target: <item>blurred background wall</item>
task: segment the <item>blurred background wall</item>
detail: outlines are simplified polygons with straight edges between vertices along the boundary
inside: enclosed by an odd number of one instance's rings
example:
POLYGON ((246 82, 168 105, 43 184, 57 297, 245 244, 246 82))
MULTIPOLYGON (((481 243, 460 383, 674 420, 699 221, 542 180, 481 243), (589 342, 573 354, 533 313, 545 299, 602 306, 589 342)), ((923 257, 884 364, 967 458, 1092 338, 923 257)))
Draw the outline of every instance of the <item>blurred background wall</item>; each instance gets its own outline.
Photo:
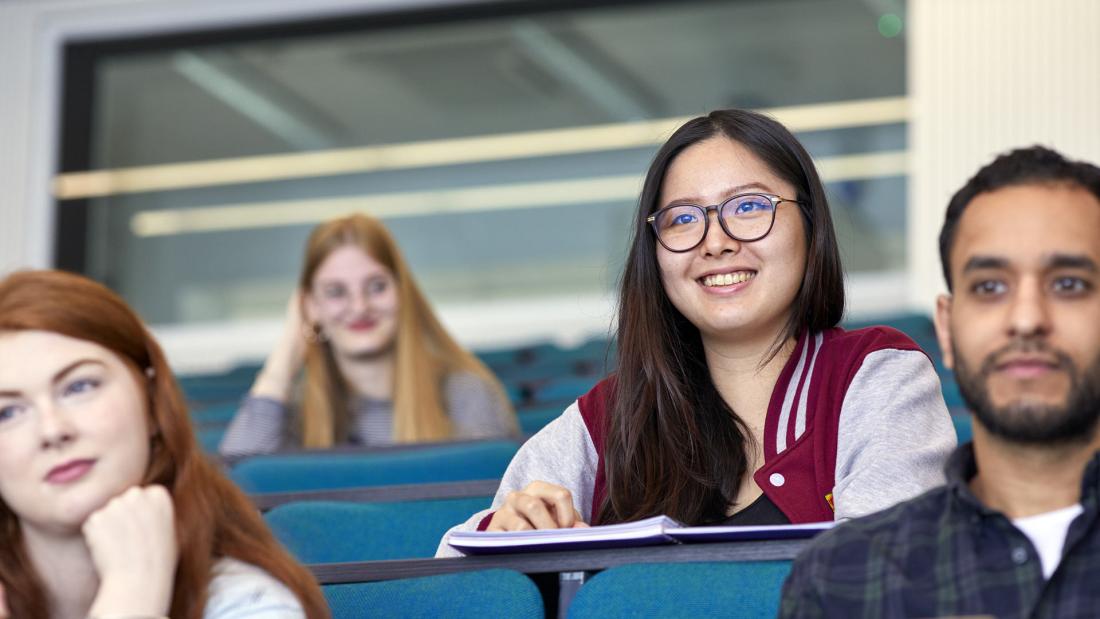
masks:
POLYGON ((1041 144, 1056 148, 1068 156, 1100 164, 1100 39, 1094 32, 1100 24, 1100 2, 1085 0, 919 0, 908 3, 910 34, 908 52, 910 118, 909 253, 910 301, 917 307, 932 309, 934 294, 944 289, 937 247, 938 234, 948 199, 978 168, 1000 153, 1016 147, 1041 144))
POLYGON ((178 368, 197 371, 264 356, 273 341, 299 264, 305 235, 316 222, 357 209, 379 216, 390 226, 446 323, 470 346, 485 348, 549 339, 567 343, 607 334, 641 175, 657 146, 682 120, 718 107, 752 107, 775 115, 803 139, 825 177, 849 275, 851 316, 929 309, 941 285, 935 241, 948 196, 980 165, 1005 148, 1039 142, 1100 162, 1100 44, 1092 31, 1100 21, 1100 4, 1087 0, 755 0, 653 2, 431 2, 232 0, 0 1, 0 271, 27 266, 57 266, 87 273, 119 290, 158 331, 178 368))

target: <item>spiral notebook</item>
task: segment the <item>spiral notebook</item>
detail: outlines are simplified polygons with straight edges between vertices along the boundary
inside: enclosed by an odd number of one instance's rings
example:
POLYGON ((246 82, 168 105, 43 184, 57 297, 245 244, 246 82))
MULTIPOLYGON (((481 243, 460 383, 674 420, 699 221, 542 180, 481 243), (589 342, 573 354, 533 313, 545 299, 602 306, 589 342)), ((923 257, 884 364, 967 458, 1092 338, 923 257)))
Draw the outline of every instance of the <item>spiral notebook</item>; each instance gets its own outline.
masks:
POLYGON ((501 532, 474 531, 470 532, 459 531, 451 534, 448 543, 454 548, 466 554, 487 554, 629 547, 683 543, 699 543, 808 538, 832 527, 835 522, 826 522, 790 525, 724 526, 687 527, 666 516, 658 516, 634 522, 580 528, 501 532))

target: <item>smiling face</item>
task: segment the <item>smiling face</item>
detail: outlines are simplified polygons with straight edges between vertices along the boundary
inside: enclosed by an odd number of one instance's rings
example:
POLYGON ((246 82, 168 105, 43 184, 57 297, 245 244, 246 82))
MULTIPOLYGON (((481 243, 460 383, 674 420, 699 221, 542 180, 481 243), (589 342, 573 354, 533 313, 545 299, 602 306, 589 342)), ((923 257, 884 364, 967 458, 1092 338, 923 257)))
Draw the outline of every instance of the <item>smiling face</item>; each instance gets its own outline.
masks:
POLYGON ((332 251, 321 263, 314 274, 311 288, 306 296, 307 315, 311 321, 319 325, 328 337, 335 353, 346 358, 362 358, 386 353, 391 350, 396 336, 399 302, 396 281, 391 270, 371 257, 356 245, 345 244, 332 251))
MULTIPOLYGON (((671 252, 658 243, 656 251, 663 286, 671 302, 701 333, 704 340, 761 338, 771 342, 784 327, 804 274, 807 256, 805 227, 797 203, 785 202, 777 206, 774 225, 765 238, 746 243, 735 240, 725 233, 712 212, 708 233, 702 243, 693 249, 682 253, 671 252)), ((772 172, 758 157, 738 142, 719 135, 685 148, 670 164, 663 180, 657 209, 677 204, 713 205, 722 203, 734 195, 749 192, 762 192, 796 200, 796 189, 772 172)))
POLYGON ((1100 246, 1100 201, 1086 190, 1065 185, 1019 185, 980 194, 972 200, 960 218, 950 258, 954 295, 940 298, 937 307, 937 332, 947 365, 955 370, 962 390, 980 423, 991 433, 1016 442, 1033 443, 1087 439, 1100 413, 1100 246))
POLYGON ((142 481, 150 458, 150 436, 145 392, 135 371, 109 350, 91 342, 42 331, 0 332, 0 496, 25 527, 70 534, 77 530, 86 518, 113 497, 142 481))

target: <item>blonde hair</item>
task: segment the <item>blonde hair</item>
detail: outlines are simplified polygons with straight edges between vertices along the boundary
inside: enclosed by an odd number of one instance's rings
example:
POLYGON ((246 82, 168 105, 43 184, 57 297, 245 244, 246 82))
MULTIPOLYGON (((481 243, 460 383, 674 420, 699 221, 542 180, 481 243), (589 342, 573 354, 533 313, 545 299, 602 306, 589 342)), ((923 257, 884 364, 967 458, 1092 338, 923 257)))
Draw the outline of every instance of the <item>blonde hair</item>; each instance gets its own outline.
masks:
MULTIPOLYGON (((453 429, 442 400, 442 382, 451 372, 464 371, 476 374, 492 387, 509 415, 514 413, 500 383, 482 362, 459 345, 441 325, 416 283, 392 236, 379 220, 360 214, 355 214, 318 225, 308 239, 299 285, 303 297, 311 291, 314 275, 321 264, 334 250, 347 245, 356 246, 393 273, 398 297, 398 306, 393 395, 393 437, 395 442, 441 441, 453 437, 453 429)), ((351 422, 349 389, 339 370, 330 344, 319 338, 307 344, 304 391, 300 417, 302 443, 305 448, 326 448, 347 439, 351 422)))

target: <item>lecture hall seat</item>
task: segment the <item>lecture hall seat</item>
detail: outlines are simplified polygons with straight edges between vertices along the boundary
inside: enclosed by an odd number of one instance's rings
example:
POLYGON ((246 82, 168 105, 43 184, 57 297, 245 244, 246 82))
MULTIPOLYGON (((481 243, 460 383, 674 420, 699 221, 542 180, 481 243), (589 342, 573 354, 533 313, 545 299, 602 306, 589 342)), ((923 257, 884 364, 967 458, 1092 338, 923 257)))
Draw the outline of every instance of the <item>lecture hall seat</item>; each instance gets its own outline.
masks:
POLYGON ((569 609, 569 619, 582 619, 612 617, 651 617, 676 618, 721 617, 731 619, 753 619, 777 616, 782 585, 791 568, 791 561, 759 561, 755 562, 722 562, 634 564, 612 568, 597 574, 580 588, 569 609))
POLYGON ((451 527, 466 520, 471 515, 490 506, 493 496, 467 498, 422 500, 379 503, 360 503, 333 501, 317 501, 297 502, 277 506, 264 514, 264 519, 279 541, 301 562, 307 564, 422 558, 433 558, 442 535, 451 527))
POLYGON ((526 619, 543 619, 544 609, 539 591, 535 584, 523 574, 508 570, 494 569, 417 578, 365 583, 335 584, 324 585, 322 589, 331 610, 333 619, 394 619, 410 617, 470 619, 503 618, 526 619))

